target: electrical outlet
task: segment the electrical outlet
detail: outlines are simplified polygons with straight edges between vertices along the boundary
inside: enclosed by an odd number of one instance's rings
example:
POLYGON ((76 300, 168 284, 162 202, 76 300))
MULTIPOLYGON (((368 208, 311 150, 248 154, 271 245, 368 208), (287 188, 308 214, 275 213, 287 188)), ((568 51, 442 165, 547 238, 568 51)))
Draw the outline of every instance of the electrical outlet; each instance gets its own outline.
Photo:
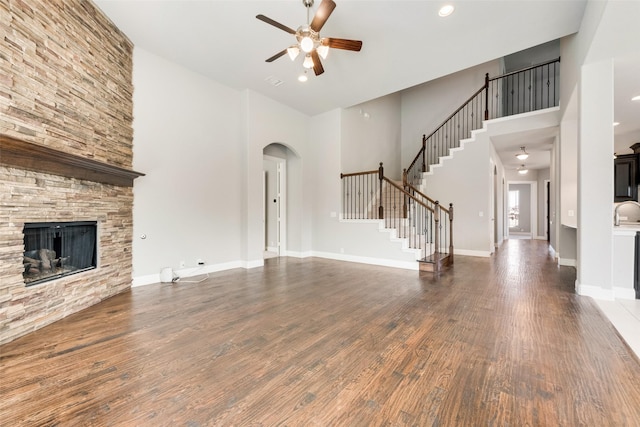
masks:
POLYGON ((185 268, 186 264, 185 261, 180 261, 180 268, 185 268))

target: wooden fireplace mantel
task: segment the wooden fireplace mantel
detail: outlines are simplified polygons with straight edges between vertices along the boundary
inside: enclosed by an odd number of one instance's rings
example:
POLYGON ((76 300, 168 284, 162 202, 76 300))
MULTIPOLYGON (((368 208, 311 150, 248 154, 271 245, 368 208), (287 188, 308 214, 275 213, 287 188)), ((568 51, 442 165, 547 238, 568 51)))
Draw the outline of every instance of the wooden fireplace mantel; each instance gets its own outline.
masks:
POLYGON ((49 173, 66 177, 125 187, 133 187, 133 179, 145 175, 142 173, 86 158, 4 135, 0 135, 0 164, 10 167, 15 167, 38 172, 49 173))

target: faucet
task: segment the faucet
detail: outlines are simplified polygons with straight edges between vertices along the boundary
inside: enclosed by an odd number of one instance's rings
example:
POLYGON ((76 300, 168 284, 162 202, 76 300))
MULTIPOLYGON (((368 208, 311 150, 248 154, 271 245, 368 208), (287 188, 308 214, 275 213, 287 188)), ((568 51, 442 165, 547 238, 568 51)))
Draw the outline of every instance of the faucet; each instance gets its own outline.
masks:
POLYGON ((626 204, 633 204, 639 207, 640 209, 640 203, 639 203, 635 201, 626 201, 617 205, 614 212, 614 226, 619 226, 620 224, 620 216, 618 211, 620 207, 626 204))

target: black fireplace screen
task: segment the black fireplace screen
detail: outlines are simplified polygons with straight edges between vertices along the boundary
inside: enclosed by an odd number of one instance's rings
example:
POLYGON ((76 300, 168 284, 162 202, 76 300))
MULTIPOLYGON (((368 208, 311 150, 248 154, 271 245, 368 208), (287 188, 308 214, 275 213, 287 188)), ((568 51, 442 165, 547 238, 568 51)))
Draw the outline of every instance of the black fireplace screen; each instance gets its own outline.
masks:
POLYGON ((89 221, 81 222, 47 223, 27 223, 24 227, 24 255, 23 259, 24 269, 23 275, 25 283, 28 286, 59 278, 68 275, 91 269, 96 268, 97 223, 89 221))

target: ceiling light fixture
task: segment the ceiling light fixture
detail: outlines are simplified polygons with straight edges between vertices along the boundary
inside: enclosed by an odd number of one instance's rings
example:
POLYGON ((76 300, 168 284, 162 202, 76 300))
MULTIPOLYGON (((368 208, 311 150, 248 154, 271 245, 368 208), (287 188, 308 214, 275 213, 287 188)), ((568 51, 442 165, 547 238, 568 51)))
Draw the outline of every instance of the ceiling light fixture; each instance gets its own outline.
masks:
POLYGON ((518 167, 518 173, 522 175, 524 175, 528 173, 528 169, 526 168, 524 164, 523 163, 519 169, 518 167))
POLYGON ((613 122, 613 125, 614 127, 619 125, 621 123, 619 122, 613 122))
POLYGON ((443 6, 439 9, 438 15, 441 17, 446 17, 450 15, 454 12, 455 8, 453 5, 448 4, 443 6))
POLYGON ((518 160, 524 160, 528 158, 529 156, 529 155, 526 151, 524 146, 521 147, 521 152, 515 155, 518 160))
POLYGON ((640 101, 640 95, 632 97, 632 99, 630 100, 635 101, 640 101))
POLYGON ((311 54, 307 54, 305 57, 303 64, 303 68, 304 67, 308 69, 313 68, 314 64, 313 60, 310 55, 311 54))
POLYGON ((291 60, 293 61, 296 59, 299 54, 300 50, 296 45, 287 48, 287 52, 291 60))
POLYGON ((320 44, 322 45, 318 46, 316 50, 322 59, 326 59, 327 56, 329 51, 329 47, 328 45, 320 44))
POLYGON ((314 47, 314 43, 313 39, 309 36, 304 36, 300 41, 300 48, 306 53, 308 53, 312 51, 314 47))
POLYGON ((314 74, 318 76, 324 73, 324 70, 321 59, 326 59, 329 49, 332 48, 350 51, 360 51, 362 46, 362 41, 338 38, 322 38, 319 33, 336 7, 335 0, 321 0, 320 4, 311 20, 311 9, 314 4, 314 0, 301 0, 306 9, 307 21, 295 30, 261 14, 255 16, 256 18, 283 31, 295 36, 296 43, 288 48, 284 49, 267 59, 266 62, 270 63, 287 54, 294 61, 301 51, 305 53, 303 66, 308 69, 313 68, 314 74))

